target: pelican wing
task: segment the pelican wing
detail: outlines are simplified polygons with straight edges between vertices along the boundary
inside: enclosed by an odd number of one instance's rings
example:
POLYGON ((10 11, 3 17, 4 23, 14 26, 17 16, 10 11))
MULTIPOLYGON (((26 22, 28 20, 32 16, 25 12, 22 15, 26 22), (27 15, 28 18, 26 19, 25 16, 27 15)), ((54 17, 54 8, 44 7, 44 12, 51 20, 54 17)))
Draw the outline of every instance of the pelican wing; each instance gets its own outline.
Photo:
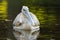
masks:
POLYGON ((21 13, 20 12, 16 17, 13 22, 14 23, 12 24, 16 26, 21 25, 22 21, 21 17, 22 18, 21 13))

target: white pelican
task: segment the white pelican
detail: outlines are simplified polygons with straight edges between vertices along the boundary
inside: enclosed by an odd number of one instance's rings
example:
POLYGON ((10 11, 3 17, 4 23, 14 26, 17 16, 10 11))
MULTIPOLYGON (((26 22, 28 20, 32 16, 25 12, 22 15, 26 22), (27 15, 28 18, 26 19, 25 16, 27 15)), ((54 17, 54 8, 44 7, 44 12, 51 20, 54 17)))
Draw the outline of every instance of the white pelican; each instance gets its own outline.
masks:
POLYGON ((30 12, 28 7, 27 6, 23 6, 21 11, 22 12, 18 14, 13 22, 13 29, 18 31, 22 29, 23 30, 30 30, 35 31, 39 30, 40 23, 39 22, 37 18, 34 14, 30 12))

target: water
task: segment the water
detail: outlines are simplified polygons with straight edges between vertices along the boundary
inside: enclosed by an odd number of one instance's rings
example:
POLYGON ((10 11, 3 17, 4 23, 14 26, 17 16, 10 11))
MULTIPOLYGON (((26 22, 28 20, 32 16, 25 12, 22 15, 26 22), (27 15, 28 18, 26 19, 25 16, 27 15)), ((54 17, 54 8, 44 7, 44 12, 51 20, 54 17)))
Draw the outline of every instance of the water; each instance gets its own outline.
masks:
POLYGON ((17 40, 37 40, 38 34, 39 36, 39 31, 37 31, 33 32, 24 30, 20 30, 20 32, 16 31, 13 32, 14 35, 17 40))

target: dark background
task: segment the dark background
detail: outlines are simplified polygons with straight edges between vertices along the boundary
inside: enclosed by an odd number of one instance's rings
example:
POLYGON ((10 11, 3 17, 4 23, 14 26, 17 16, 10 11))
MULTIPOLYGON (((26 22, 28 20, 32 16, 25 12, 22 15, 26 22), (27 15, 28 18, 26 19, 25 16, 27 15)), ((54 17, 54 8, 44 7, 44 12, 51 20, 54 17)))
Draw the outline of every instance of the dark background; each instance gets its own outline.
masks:
MULTIPOLYGON (((14 35, 10 33, 12 33, 11 29, 12 31, 12 23, 16 16, 16 15, 20 13, 21 11, 22 6, 25 5, 29 7, 31 12, 32 12, 36 15, 40 22, 40 36, 36 39, 39 40, 50 40, 51 39, 60 40, 60 0, 8 0, 8 15, 7 19, 11 20, 13 21, 7 21, 7 22, 3 20, 1 20, 0 25, 1 25, 1 29, 2 31, 0 33, 2 34, 3 32, 3 36, 7 38, 8 37, 12 39, 13 39, 12 35, 14 35), (3 29, 5 30, 2 30, 3 29), (7 35, 8 34, 10 35, 7 35)), ((1 17, 0 19, 2 19, 1 17)), ((1 35, 1 37, 2 37, 2 36, 1 35)))

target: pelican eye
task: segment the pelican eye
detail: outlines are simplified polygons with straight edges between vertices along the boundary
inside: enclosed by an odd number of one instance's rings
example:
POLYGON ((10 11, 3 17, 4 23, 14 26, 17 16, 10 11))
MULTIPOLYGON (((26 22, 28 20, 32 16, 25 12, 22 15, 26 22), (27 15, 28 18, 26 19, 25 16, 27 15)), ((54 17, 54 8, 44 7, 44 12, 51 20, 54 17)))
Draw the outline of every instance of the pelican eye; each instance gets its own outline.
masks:
POLYGON ((26 11, 24 8, 23 11, 26 11))

